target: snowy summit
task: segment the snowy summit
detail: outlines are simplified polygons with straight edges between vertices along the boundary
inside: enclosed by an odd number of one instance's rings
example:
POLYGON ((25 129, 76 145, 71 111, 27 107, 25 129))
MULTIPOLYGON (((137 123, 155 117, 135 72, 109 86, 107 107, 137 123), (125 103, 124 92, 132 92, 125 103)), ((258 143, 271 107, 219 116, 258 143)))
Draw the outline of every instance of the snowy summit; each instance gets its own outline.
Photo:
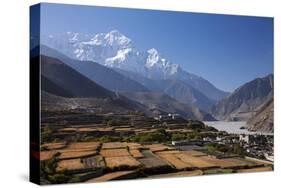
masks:
POLYGON ((62 52, 69 57, 77 59, 97 62, 105 66, 112 68, 116 68, 128 71, 139 73, 146 76, 157 79, 163 79, 176 74, 180 66, 172 63, 165 58, 159 53, 157 49, 153 48, 146 51, 143 51, 135 48, 131 39, 121 33, 117 30, 113 30, 107 33, 99 33, 95 35, 90 35, 78 33, 70 32, 59 34, 53 34, 43 38, 43 44, 58 50, 62 52))

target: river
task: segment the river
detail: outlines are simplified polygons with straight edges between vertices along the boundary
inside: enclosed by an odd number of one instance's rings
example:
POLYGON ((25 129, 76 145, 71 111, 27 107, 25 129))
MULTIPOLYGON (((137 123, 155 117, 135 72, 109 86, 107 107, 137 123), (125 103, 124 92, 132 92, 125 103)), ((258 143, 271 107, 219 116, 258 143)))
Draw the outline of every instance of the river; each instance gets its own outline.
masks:
POLYGON ((220 131, 226 131, 227 133, 240 134, 256 134, 269 135, 273 135, 273 133, 255 132, 248 131, 247 129, 239 129, 242 127, 247 127, 246 122, 242 121, 229 122, 221 121, 205 121, 204 123, 209 126, 213 127, 220 131))

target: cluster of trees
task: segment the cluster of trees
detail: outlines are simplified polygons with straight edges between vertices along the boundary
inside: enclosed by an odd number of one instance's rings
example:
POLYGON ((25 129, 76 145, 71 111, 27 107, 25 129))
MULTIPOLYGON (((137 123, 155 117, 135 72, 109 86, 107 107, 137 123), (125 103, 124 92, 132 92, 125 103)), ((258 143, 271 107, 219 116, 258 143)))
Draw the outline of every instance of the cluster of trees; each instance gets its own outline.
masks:
POLYGON ((145 143, 150 142, 162 142, 162 143, 166 142, 170 140, 170 135, 164 130, 166 129, 158 129, 157 131, 146 133, 144 133, 136 135, 130 137, 129 140, 133 142, 145 143))
POLYGON ((181 133, 176 133, 172 134, 172 138, 171 136, 172 141, 186 140, 184 139, 186 139, 186 135, 181 133))
POLYGON ((51 142, 52 136, 54 131, 48 126, 44 126, 43 128, 42 126, 41 133, 41 138, 42 142, 51 142))
POLYGON ((146 133, 135 135, 130 137, 127 140, 134 142, 144 143, 149 142, 159 142, 166 143, 171 141, 188 140, 192 140, 203 139, 203 137, 208 136, 214 136, 213 134, 209 133, 208 134, 202 133, 199 131, 195 131, 188 133, 169 133, 164 130, 166 129, 158 129, 157 131, 146 133))
POLYGON ((64 183, 68 182, 71 178, 72 177, 68 175, 67 176, 65 171, 58 173, 56 172, 57 164, 57 159, 56 157, 60 154, 57 154, 52 158, 48 160, 40 162, 40 173, 41 181, 48 183, 55 184, 64 183))
POLYGON ((206 147, 209 153, 210 152, 212 153, 217 152, 228 153, 232 154, 236 154, 241 156, 245 156, 246 152, 239 144, 228 145, 215 143, 211 143, 206 146, 206 147))
MULTIPOLYGON (((193 120, 189 120, 187 123, 185 128, 193 130, 192 132, 184 133, 169 133, 164 130, 166 129, 158 129, 157 131, 145 133, 140 134, 131 136, 113 136, 107 135, 99 137, 88 135, 77 135, 70 137, 66 138, 67 140, 72 142, 79 141, 94 141, 107 142, 126 141, 137 142, 141 143, 154 142, 161 142, 166 143, 171 141, 188 140, 198 140, 202 139, 207 136, 213 136, 205 134, 213 134, 205 132, 217 132, 217 130, 211 127, 207 126, 202 122, 193 120)), ((53 137, 54 129, 49 126, 43 126, 41 134, 43 142, 51 142, 55 141, 53 137)), ((120 125, 121 122, 125 121, 126 118, 124 119, 121 118, 115 119, 111 117, 107 117, 103 119, 103 123, 108 126, 120 125)), ((59 141, 60 139, 55 140, 59 141)))
POLYGON ((203 122, 195 120, 191 120, 187 123, 186 128, 189 129, 190 129, 198 131, 198 132, 203 131, 207 131, 218 132, 218 130, 213 127, 205 125, 203 122))
POLYGON ((115 119, 109 118, 107 118, 103 120, 103 124, 105 124, 107 126, 117 126, 119 123, 119 121, 115 119))
POLYGON ((123 139, 121 137, 111 136, 106 135, 99 138, 100 143, 101 142, 114 142, 123 141, 123 139))
POLYGON ((79 138, 80 139, 76 141, 82 142, 86 142, 99 141, 104 143, 106 142, 110 142, 127 141, 126 138, 127 137, 121 137, 106 135, 100 137, 88 136, 87 136, 79 138))
POLYGON ((172 141, 187 140, 200 140, 204 138, 205 137, 216 137, 216 132, 215 134, 213 133, 203 133, 199 131, 192 131, 194 132, 184 133, 174 133, 171 135, 171 139, 172 141))
POLYGON ((158 129, 157 131, 144 133, 130 136, 125 136, 119 137, 121 136, 115 136, 105 135, 101 137, 86 136, 78 140, 81 141, 91 141, 110 142, 114 142, 119 141, 144 143, 153 142, 165 143, 173 141, 186 140, 198 140, 202 139, 207 136, 216 136, 215 134, 209 133, 204 133, 199 130, 194 130, 193 132, 183 133, 169 133, 164 130, 166 129, 158 129))

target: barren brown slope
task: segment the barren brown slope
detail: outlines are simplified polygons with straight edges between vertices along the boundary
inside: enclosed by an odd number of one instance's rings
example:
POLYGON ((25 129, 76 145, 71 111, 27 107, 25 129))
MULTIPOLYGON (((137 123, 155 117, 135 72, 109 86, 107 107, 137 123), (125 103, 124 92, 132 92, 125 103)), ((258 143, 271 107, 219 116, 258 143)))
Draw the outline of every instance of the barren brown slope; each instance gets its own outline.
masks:
POLYGON ((238 120, 246 121, 253 116, 260 107, 268 100, 273 97, 273 75, 271 74, 265 77, 255 79, 243 85, 237 89, 229 96, 222 100, 212 109, 212 113, 217 119, 222 120, 228 120, 233 121, 238 120))
POLYGON ((275 131, 274 130, 273 122, 274 114, 274 102, 273 97, 272 99, 263 105, 255 115, 252 118, 251 117, 247 123, 248 125, 248 129, 252 131, 271 132, 275 131))

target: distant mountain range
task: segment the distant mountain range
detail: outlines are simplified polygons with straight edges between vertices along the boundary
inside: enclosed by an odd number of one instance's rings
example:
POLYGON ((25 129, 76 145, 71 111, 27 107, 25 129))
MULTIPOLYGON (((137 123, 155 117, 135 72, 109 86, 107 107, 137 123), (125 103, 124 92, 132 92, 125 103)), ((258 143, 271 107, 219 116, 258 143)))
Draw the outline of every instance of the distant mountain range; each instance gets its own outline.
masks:
MULTIPOLYGON (((78 109, 76 108, 83 109, 97 110, 100 112, 112 112, 141 111, 146 112, 146 107, 134 101, 130 100, 125 97, 104 88, 81 74, 63 62, 59 60, 52 57, 41 55, 40 59, 41 69, 41 88, 42 92, 41 94, 42 110, 55 110, 78 109)), ((32 63, 37 63, 36 61, 32 63)))
POLYGON ((211 99, 207 97, 199 91, 188 84, 188 82, 176 79, 158 80, 148 78, 141 75, 137 73, 126 71, 119 69, 113 69, 127 77, 140 83, 150 90, 150 91, 157 92, 162 92, 177 100, 182 103, 198 107, 199 108, 208 112, 212 105, 214 105, 216 101, 211 99))
POLYGON ((75 60, 70 58, 56 50, 55 50, 43 45, 41 45, 40 49, 40 53, 50 57, 53 57, 60 60, 80 73, 95 82, 111 91, 147 91, 149 90, 139 83, 126 77, 111 69, 94 62, 89 61, 85 61, 75 60))
POLYGON ((68 32, 60 34, 54 34, 42 37, 42 43, 52 48, 61 52, 71 58, 83 61, 89 61, 96 62, 107 67, 112 68, 119 69, 139 74, 147 78, 154 80, 161 80, 174 79, 184 81, 210 99, 217 101, 229 94, 228 93, 220 90, 213 85, 208 81, 199 76, 186 72, 177 64, 175 64, 165 58, 154 48, 144 51, 138 50, 135 46, 132 40, 127 37, 116 30, 114 30, 108 33, 101 33, 94 35, 87 35, 79 33, 68 32))
POLYGON ((49 56, 57 58, 64 62, 68 65, 98 84, 101 85, 109 90, 119 92, 145 92, 149 91, 156 92, 162 92, 177 100, 182 103, 198 107, 203 110, 207 111, 216 101, 208 98, 200 92, 192 87, 186 82, 179 80, 175 79, 163 80, 158 80, 150 79, 141 75, 137 73, 132 72, 119 69, 113 69, 106 67, 94 62, 86 61, 74 60, 64 55, 56 50, 50 48, 44 45, 41 45, 41 53, 49 56))
MULTIPOLYGON (((54 34, 42 37, 40 49, 42 68, 42 93, 46 110, 53 107, 66 108, 74 108, 78 107, 99 109, 103 111, 128 111, 132 110, 141 111, 150 116, 154 116, 160 113, 176 113, 188 119, 208 120, 247 121, 250 130, 273 131, 273 75, 255 79, 241 86, 231 93, 222 91, 203 78, 183 70, 178 64, 173 63, 162 55, 154 48, 144 51, 138 50, 131 39, 114 30, 108 33, 102 33, 94 35, 87 35, 79 33, 68 32, 60 34, 54 34)), ((32 51, 39 52, 39 46, 32 51)))
POLYGON ((52 57, 41 55, 41 85, 42 93, 41 97, 42 101, 42 110, 51 110, 82 109, 86 109, 101 112, 117 112, 115 113, 134 111, 144 112, 149 116, 156 116, 158 112, 162 113, 176 113, 187 119, 214 120, 211 115, 202 111, 195 107, 191 107, 187 105, 179 103, 179 102, 164 94, 155 94, 151 92, 146 92, 144 103, 140 98, 135 98, 136 94, 141 92, 134 91, 129 94, 117 92, 113 92, 104 88, 80 73, 62 61, 52 57), (148 100, 153 96, 155 100, 148 100), (154 109, 158 109, 157 113, 155 113, 154 109))

